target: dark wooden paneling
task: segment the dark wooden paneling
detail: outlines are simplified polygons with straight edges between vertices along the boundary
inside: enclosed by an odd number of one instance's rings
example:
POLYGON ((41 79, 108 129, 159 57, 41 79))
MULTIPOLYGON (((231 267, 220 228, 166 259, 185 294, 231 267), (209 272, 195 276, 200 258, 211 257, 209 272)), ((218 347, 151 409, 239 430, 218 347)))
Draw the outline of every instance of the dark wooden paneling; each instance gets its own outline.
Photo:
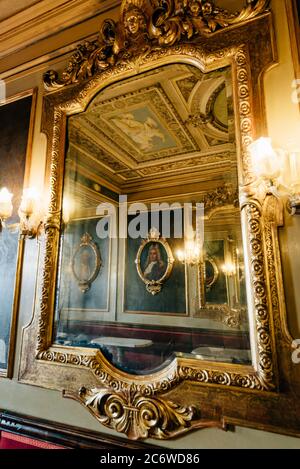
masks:
POLYGON ((24 436, 38 440, 45 441, 69 448, 80 449, 131 449, 135 450, 156 448, 156 446, 140 442, 136 442, 97 432, 83 429, 73 426, 69 426, 42 419, 35 418, 25 415, 14 414, 3 410, 0 414, 0 431, 10 432, 11 433, 24 436))

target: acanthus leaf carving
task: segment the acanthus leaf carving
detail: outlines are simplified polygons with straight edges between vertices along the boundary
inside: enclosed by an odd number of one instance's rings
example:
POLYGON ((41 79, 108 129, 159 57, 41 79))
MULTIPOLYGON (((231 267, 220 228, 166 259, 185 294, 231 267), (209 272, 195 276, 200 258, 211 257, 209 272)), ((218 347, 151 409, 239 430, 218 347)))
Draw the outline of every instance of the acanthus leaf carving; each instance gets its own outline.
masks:
POLYGON ((225 430, 226 426, 222 418, 211 420, 202 418, 199 409, 193 406, 183 406, 165 398, 163 395, 159 397, 146 395, 138 388, 133 384, 120 390, 116 390, 111 388, 90 388, 82 387, 78 393, 64 391, 64 397, 73 399, 80 402, 83 405, 105 426, 118 432, 126 434, 130 439, 134 440, 150 438, 161 439, 167 439, 175 437, 187 431, 187 430, 214 427, 221 428, 225 430))
POLYGON ((233 184, 229 183, 225 183, 224 185, 220 186, 213 190, 209 192, 207 192, 201 201, 204 204, 206 213, 210 212, 210 211, 219 207, 223 207, 225 205, 232 205, 235 207, 239 207, 239 198, 238 191, 233 184))
POLYGON ((247 21, 265 12, 269 5, 270 0, 247 0, 246 5, 240 12, 234 13, 229 12, 216 6, 214 1, 194 0, 122 0, 120 20, 116 22, 111 19, 106 19, 101 26, 98 41, 87 41, 77 47, 70 59, 67 67, 60 75, 52 69, 44 74, 44 83, 47 90, 51 90, 87 80, 96 74, 120 63, 132 60, 139 53, 140 59, 159 47, 175 45, 181 41, 189 42, 196 39, 201 34, 211 34, 220 29, 247 21))

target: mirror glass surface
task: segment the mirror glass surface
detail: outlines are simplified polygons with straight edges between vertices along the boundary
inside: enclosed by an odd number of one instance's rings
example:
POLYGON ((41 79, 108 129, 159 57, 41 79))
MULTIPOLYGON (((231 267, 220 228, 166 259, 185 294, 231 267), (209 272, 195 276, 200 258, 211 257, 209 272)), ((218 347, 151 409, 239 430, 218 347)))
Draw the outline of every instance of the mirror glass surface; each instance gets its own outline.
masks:
POLYGON ((30 132, 33 97, 29 95, 12 97, 2 104, 0 99, 0 190, 5 186, 12 195, 12 202, 13 208, 12 215, 0 225, 0 374, 6 376, 10 365, 14 341, 15 328, 14 311, 15 298, 18 294, 18 261, 19 227, 20 221, 18 211, 21 201, 26 169, 26 160, 27 148, 30 148, 30 132))
POLYGON ((163 66, 109 86, 94 97, 85 112, 69 117, 63 199, 63 218, 57 286, 54 342, 61 345, 98 348, 118 368, 133 374, 148 374, 159 370, 176 356, 234 363, 249 364, 251 360, 241 220, 238 195, 237 157, 231 71, 229 67, 205 74, 195 67, 181 63, 163 66))

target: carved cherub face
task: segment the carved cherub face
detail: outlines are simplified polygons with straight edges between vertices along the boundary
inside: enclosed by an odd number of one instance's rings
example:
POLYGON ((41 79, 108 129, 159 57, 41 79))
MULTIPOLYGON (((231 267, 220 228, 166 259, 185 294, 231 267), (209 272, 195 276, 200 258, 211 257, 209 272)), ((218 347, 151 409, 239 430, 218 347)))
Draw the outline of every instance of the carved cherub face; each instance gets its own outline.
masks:
POLYGON ((195 17, 199 16, 202 10, 202 2, 197 0, 193 0, 190 4, 189 7, 190 13, 195 17))
POLYGON ((132 8, 125 13, 124 18, 124 22, 126 30, 132 35, 136 35, 140 32, 145 28, 145 19, 143 14, 141 10, 137 8, 132 8))
POLYGON ((205 16, 205 15, 209 15, 212 13, 213 9, 212 3, 207 1, 206 2, 202 2, 202 0, 192 0, 190 4, 189 5, 189 9, 192 16, 197 17, 201 14, 205 16))
POLYGON ((202 7, 203 14, 206 15, 210 15, 213 11, 213 6, 211 2, 205 2, 202 7))

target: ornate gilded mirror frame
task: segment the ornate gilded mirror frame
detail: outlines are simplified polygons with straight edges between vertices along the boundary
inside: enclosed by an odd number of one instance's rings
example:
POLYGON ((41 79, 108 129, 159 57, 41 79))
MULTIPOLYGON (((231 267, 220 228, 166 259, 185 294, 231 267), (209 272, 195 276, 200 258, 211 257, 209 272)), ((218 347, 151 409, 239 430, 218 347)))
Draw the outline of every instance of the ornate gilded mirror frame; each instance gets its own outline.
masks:
POLYGON ((42 129, 48 139, 48 177, 50 188, 50 199, 48 215, 45 225, 44 256, 41 267, 40 299, 31 324, 24 329, 22 355, 19 378, 22 382, 65 391, 63 396, 78 400, 104 425, 135 439, 148 437, 162 439, 167 439, 197 428, 216 427, 226 429, 229 424, 242 425, 300 436, 300 381, 297 366, 292 363, 292 340, 287 327, 277 228, 283 224, 283 211, 280 201, 270 194, 264 186, 258 186, 253 175, 247 148, 251 142, 265 132, 265 119, 263 93, 263 73, 276 63, 276 54, 271 14, 268 8, 269 0, 250 0, 239 14, 231 14, 218 8, 213 2, 166 0, 124 0, 121 7, 120 22, 106 20, 102 26, 99 41, 80 45, 61 76, 52 71, 45 75, 45 86, 52 93, 45 94, 42 129), (90 101, 101 89, 124 78, 173 62, 192 64, 205 72, 228 66, 232 66, 239 169, 240 199, 245 236, 244 244, 248 282, 249 310, 253 364, 249 365, 219 363, 178 357, 162 370, 148 376, 129 375, 115 368, 98 349, 68 347, 52 344, 56 274, 58 269, 66 127, 68 116, 84 111, 90 101))

